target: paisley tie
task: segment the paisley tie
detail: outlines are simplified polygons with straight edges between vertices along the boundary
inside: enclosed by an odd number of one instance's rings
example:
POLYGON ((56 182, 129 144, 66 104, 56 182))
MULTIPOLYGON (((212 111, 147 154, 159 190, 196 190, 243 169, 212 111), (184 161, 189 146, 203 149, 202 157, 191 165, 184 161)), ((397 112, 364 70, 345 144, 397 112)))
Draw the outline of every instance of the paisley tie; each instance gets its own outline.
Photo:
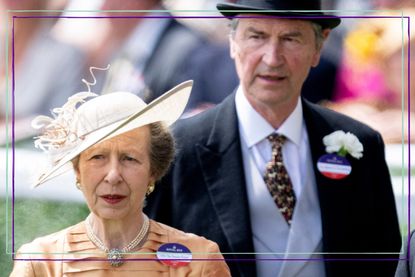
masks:
POLYGON ((272 159, 267 165, 266 171, 264 176, 264 180, 278 208, 288 224, 289 226, 291 223, 292 217, 295 205, 296 199, 291 180, 285 167, 283 163, 282 151, 282 147, 287 137, 275 133, 267 137, 270 142, 272 146, 272 159))

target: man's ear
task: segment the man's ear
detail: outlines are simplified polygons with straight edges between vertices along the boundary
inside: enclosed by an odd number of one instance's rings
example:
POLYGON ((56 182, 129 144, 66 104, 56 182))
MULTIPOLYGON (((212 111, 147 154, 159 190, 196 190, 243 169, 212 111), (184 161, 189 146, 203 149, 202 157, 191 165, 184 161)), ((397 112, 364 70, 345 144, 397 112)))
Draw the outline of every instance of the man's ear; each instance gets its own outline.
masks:
POLYGON ((322 29, 322 33, 323 35, 324 40, 325 42, 331 32, 331 29, 327 28, 323 30, 322 29))
POLYGON ((321 53, 324 43, 327 39, 331 31, 331 29, 327 28, 322 30, 323 41, 319 47, 320 48, 316 49, 316 52, 313 58, 312 65, 312 67, 316 67, 319 64, 321 53))
POLYGON ((318 51, 322 52, 321 51, 322 49, 324 44, 328 38, 330 33, 331 33, 331 29, 327 28, 325 29, 323 29, 322 32, 323 41, 319 47, 318 51))

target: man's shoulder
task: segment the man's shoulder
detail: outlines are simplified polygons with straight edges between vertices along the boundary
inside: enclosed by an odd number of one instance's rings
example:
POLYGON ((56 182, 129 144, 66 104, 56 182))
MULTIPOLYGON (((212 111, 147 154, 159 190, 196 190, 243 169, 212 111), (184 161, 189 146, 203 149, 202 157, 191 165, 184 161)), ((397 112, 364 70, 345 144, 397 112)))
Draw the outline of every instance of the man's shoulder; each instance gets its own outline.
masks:
POLYGON ((180 120, 173 126, 173 132, 175 137, 179 143, 184 142, 190 141, 195 143, 198 142, 205 142, 209 137, 212 130, 215 126, 224 124, 227 126, 233 126, 238 127, 233 122, 236 117, 236 111, 233 105, 232 101, 234 101, 234 96, 230 95, 222 102, 214 107, 191 117, 180 120), (223 114, 226 113, 227 115, 223 114))
POLYGON ((183 131, 188 131, 191 128, 195 129, 191 129, 193 134, 193 132, 203 132, 208 131, 213 124, 217 113, 218 108, 217 106, 210 109, 188 118, 182 119, 177 122, 173 127, 173 130, 175 134, 183 134, 183 131), (197 126, 199 128, 193 128, 197 126))

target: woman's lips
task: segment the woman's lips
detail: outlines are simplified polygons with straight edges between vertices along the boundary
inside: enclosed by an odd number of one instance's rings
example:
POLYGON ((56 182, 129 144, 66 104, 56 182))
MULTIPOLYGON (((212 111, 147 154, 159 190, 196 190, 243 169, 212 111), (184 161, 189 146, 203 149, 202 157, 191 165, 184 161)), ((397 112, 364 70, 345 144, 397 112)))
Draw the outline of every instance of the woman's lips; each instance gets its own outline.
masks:
POLYGON ((126 196, 118 195, 104 195, 100 197, 105 201, 110 204, 116 204, 120 202, 124 199, 126 198, 126 196))

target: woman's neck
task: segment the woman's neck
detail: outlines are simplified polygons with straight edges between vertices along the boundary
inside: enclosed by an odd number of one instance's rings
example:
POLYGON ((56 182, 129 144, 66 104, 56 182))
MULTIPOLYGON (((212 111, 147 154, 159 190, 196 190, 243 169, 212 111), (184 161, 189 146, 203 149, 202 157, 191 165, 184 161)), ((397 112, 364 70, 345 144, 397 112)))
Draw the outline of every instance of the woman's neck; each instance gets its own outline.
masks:
POLYGON ((93 213, 91 213, 87 220, 88 220, 92 228, 93 233, 103 242, 106 248, 111 249, 116 248, 121 249, 128 245, 137 235, 140 231, 143 225, 144 221, 144 215, 140 212, 135 219, 127 220, 109 220, 103 219, 99 217, 93 213))

